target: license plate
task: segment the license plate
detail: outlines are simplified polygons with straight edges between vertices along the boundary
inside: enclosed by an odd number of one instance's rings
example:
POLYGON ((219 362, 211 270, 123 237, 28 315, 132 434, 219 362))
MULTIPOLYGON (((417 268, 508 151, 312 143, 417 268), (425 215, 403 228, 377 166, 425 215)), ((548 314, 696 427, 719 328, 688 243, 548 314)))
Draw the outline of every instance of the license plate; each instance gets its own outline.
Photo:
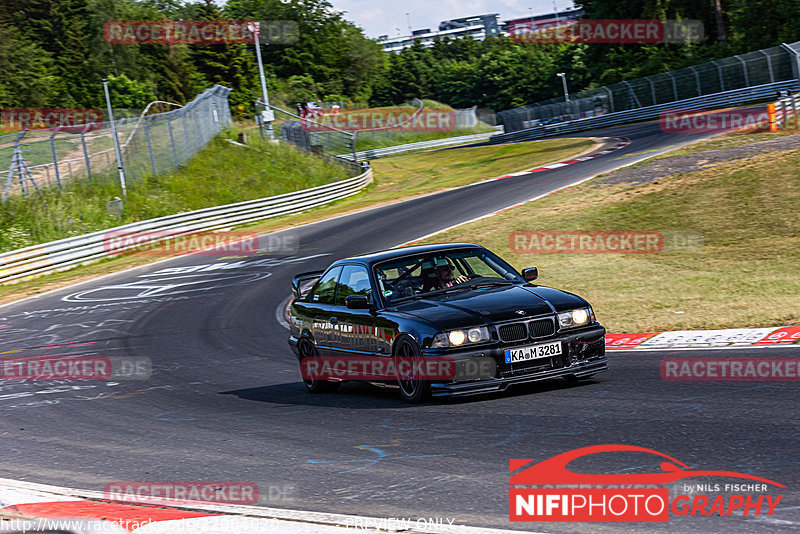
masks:
POLYGON ((505 363, 513 363, 560 355, 562 352, 561 341, 553 342, 512 349, 505 350, 505 363))

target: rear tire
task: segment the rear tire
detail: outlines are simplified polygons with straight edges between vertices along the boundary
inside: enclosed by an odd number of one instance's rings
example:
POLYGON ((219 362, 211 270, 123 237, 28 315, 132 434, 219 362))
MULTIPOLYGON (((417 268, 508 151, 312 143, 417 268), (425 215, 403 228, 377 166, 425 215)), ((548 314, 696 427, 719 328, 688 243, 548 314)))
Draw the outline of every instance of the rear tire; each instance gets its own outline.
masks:
POLYGON ((395 364, 398 371, 397 384, 398 384, 401 396, 405 402, 412 404, 416 404, 424 402, 430 398, 431 390, 429 381, 423 380, 419 373, 415 371, 416 367, 414 363, 422 360, 422 355, 421 350, 416 342, 409 338, 404 337, 398 341, 395 350, 395 364), (401 368, 410 368, 411 372, 407 373, 403 376, 399 375, 401 368), (408 362, 401 367, 400 362, 408 362))
POLYGON ((308 392, 314 394, 329 393, 337 391, 341 385, 341 381, 333 381, 302 377, 302 368, 304 359, 311 358, 315 355, 315 349, 312 343, 308 339, 303 339, 298 342, 298 351, 300 355, 300 360, 301 376, 304 384, 308 392))

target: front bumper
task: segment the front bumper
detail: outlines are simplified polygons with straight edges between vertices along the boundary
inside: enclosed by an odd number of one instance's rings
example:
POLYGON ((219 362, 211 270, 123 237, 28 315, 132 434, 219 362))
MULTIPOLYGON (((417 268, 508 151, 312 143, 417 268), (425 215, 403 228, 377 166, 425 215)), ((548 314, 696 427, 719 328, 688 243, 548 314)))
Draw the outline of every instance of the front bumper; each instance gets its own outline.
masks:
MULTIPOLYGON (((513 385, 561 377, 583 378, 608 370, 608 361, 605 355, 605 346, 604 342, 605 330, 602 326, 595 325, 575 332, 527 343, 520 346, 558 341, 562 342, 562 355, 539 361, 534 365, 515 369, 505 362, 504 351, 510 346, 494 345, 484 348, 476 348, 469 351, 446 354, 459 362, 484 361, 488 358, 494 360, 496 367, 492 375, 477 379, 439 383, 431 383, 432 396, 462 396, 503 391, 513 385)), ((431 357, 444 356, 442 352, 435 353, 425 350, 425 355, 431 357)))

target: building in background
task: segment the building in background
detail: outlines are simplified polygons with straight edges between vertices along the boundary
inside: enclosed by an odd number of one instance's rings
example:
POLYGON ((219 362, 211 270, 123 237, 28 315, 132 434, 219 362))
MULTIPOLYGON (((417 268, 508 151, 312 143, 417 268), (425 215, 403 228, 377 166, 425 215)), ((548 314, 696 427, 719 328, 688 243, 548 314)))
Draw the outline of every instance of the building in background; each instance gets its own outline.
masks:
POLYGON ((498 36, 503 34, 502 25, 499 21, 499 14, 495 13, 449 20, 440 22, 437 32, 427 28, 412 31, 412 35, 389 38, 387 34, 377 38, 386 53, 398 52, 411 46, 416 41, 420 41, 423 46, 428 47, 433 45, 434 38, 452 38, 469 37, 476 40, 484 40, 487 35, 498 36))
POLYGON ((383 46, 384 52, 389 53, 398 52, 411 46, 415 41, 419 41, 423 46, 428 47, 432 46, 435 38, 452 38, 469 37, 475 40, 483 40, 488 36, 507 36, 519 33, 525 33, 546 26, 569 24, 573 23, 580 19, 583 14, 583 9, 569 9, 563 11, 513 19, 501 22, 497 13, 478 15, 442 21, 439 23, 438 30, 434 31, 428 28, 413 30, 411 35, 391 38, 387 35, 379 36, 377 40, 383 46))

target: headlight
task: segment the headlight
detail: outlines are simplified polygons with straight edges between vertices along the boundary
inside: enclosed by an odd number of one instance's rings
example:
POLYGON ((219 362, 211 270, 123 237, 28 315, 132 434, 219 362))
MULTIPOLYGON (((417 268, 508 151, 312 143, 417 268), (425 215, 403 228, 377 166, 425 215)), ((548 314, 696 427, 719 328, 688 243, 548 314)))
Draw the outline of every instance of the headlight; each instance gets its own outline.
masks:
POLYGON ((458 346, 464 343, 466 337, 463 331, 459 330, 455 330, 450 332, 448 337, 450 344, 454 346, 458 346))
POLYGON ((436 335, 430 347, 434 348, 457 347, 466 344, 471 344, 480 343, 491 339, 488 328, 484 326, 460 330, 454 330, 442 333, 436 335))
POLYGON ((559 327, 563 329, 578 327, 588 324, 594 321, 594 315, 591 307, 587 308, 581 308, 565 312, 558 313, 559 327))

